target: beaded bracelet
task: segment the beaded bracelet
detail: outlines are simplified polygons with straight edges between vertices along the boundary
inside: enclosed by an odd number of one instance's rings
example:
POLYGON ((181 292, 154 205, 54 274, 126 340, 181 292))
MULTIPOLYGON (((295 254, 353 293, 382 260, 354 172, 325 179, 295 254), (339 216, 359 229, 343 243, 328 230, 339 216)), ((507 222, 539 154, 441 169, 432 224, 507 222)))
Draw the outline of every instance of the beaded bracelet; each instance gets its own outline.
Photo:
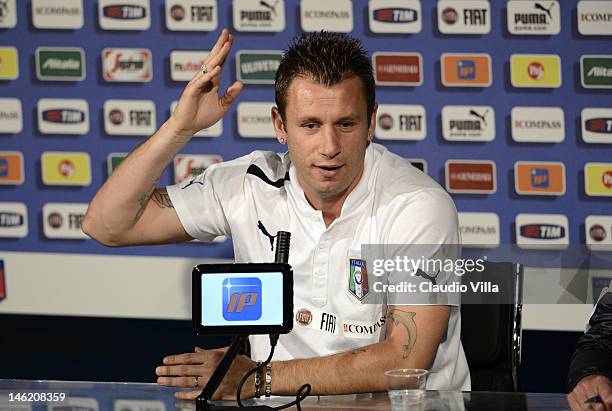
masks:
POLYGON ((255 398, 260 398, 261 394, 260 391, 261 379, 260 374, 260 370, 262 362, 257 360, 256 365, 257 370, 255 374, 255 398))
POLYGON ((265 383, 265 397, 270 397, 272 392, 271 388, 272 376, 272 368, 271 364, 267 364, 266 366, 265 383))

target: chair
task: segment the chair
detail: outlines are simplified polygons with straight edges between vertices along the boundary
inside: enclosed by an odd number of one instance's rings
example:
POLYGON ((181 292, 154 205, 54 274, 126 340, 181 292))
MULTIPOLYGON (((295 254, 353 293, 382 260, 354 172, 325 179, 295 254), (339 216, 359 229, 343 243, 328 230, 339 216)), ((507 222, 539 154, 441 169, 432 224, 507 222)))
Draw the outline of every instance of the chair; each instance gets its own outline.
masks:
POLYGON ((514 392, 518 391, 519 373, 519 367, 521 360, 521 343, 522 331, 521 326, 523 269, 522 265, 506 262, 485 262, 485 268, 481 273, 473 272, 466 274, 462 280, 464 284, 470 281, 489 281, 499 285, 499 289, 509 290, 508 294, 504 296, 499 295, 493 296, 493 300, 487 300, 485 304, 479 304, 472 298, 468 298, 468 303, 461 306, 461 316, 462 320, 461 339, 471 374, 472 390, 477 391, 499 391, 514 392))

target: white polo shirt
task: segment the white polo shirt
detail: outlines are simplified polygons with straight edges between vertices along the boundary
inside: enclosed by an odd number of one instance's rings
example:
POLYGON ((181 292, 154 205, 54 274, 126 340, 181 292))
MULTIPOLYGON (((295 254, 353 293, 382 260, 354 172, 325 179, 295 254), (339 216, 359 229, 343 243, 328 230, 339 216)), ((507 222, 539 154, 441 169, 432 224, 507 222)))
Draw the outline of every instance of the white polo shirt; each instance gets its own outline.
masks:
MULTIPOLYGON (((221 235, 232 237, 236 262, 273 262, 274 258, 270 240, 258 226, 259 220, 272 236, 279 231, 291 231, 291 245, 289 261, 294 273, 294 328, 289 334, 281 335, 274 356, 274 360, 316 357, 345 351, 384 340, 386 307, 381 304, 362 304, 358 298, 366 291, 349 278, 358 267, 362 244, 459 244, 457 213, 451 198, 438 184, 407 161, 377 144, 370 144, 366 151, 364 172, 360 181, 347 198, 337 219, 326 229, 321 211, 312 208, 305 197, 288 154, 257 151, 237 159, 213 165, 192 181, 168 187, 168 192, 186 232, 196 239, 208 242, 221 235)), ((445 337, 438 348, 427 385, 427 389, 470 390, 469 370, 460 339, 460 315, 458 306, 451 306, 451 313, 445 337)), ((252 359, 264 360, 270 352, 268 336, 251 336, 252 359)))

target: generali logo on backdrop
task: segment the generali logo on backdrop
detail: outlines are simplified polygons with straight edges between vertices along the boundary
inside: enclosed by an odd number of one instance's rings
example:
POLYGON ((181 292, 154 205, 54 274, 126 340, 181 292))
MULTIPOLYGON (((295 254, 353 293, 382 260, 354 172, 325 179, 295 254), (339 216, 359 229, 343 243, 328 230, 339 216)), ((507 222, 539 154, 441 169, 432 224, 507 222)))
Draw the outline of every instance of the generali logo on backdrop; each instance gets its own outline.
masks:
POLYGON ((560 8, 559 3, 555 0, 536 1, 530 0, 510 0, 507 4, 507 27, 509 32, 514 35, 555 35, 559 33, 561 28, 560 19, 560 8))
POLYGON ((37 106, 38 127, 40 132, 44 134, 87 134, 89 131, 89 109, 88 102, 83 99, 49 99, 45 98, 39 100, 37 106))
POLYGON ((560 162, 517 161, 514 165, 515 189, 516 193, 522 195, 554 195, 556 196, 565 194, 566 187, 565 176, 565 168, 564 163, 560 162))
POLYGON ((612 251, 612 215, 605 216, 601 215, 589 215, 585 220, 585 232, 586 244, 589 249, 595 251, 612 251))
POLYGON ((203 155, 181 154, 174 157, 174 180, 175 184, 179 184, 184 181, 193 177, 195 177, 203 173, 210 165, 222 162, 223 160, 221 156, 217 155, 203 155))
MULTIPOLYGON (((219 121, 212 126, 206 129, 201 130, 194 135, 194 137, 218 137, 222 135, 223 131, 223 117, 219 121)), ((170 106, 170 114, 172 114, 178 103, 178 101, 173 101, 170 106)))
POLYGON ((423 83, 422 57, 420 53, 382 52, 374 52, 372 57, 375 77, 375 81, 377 85, 412 86, 419 86, 423 83))
POLYGON ((115 82, 148 82, 152 80, 153 75, 152 55, 150 49, 114 48, 105 48, 102 52, 103 75, 104 81, 115 82))
POLYGON ((374 33, 419 33, 422 29, 422 23, 421 4, 419 0, 370 0, 368 4, 369 20, 370 30, 374 33))
POLYGON ((165 2, 166 26, 169 30, 176 31, 213 31, 217 29, 218 25, 218 9, 216 0, 168 0, 165 2))
POLYGON ((200 69, 205 60, 208 56, 210 52, 208 51, 185 51, 173 50, 170 54, 170 73, 172 81, 190 81, 200 69))
POLYGON ((149 0, 98 0, 98 14, 100 27, 104 30, 145 30, 149 29, 151 21, 149 0))
POLYGON ((466 1, 448 0, 439 0, 437 4, 438 26, 440 33, 447 34, 485 34, 490 32, 491 28, 491 17, 489 1, 483 0, 470 0, 466 1))
POLYGON ((379 104, 377 114, 377 121, 375 134, 377 138, 384 140, 423 140, 426 136, 426 119, 424 106, 418 105, 379 104))
POLYGON ((151 100, 106 100, 103 106, 105 132, 110 135, 139 135, 148 136, 153 134, 156 129, 156 114, 155 103, 151 100))
POLYGON ((32 23, 35 28, 40 29, 70 29, 74 30, 82 28, 84 23, 83 0, 32 0, 31 4, 32 8, 32 23))
POLYGON ((584 108, 581 113, 582 134, 582 138, 586 143, 601 144, 612 144, 612 109, 608 108, 584 108))
POLYGON ((565 135, 564 110, 560 107, 513 107, 511 114, 511 127, 513 140, 519 142, 542 143, 554 143, 563 142, 565 135))
POLYGON ((612 35, 612 2, 608 1, 578 1, 577 6, 577 19, 579 33, 583 35, 612 35))
POLYGON ((46 203, 43 207, 43 231, 46 238, 55 239, 88 239, 89 237, 83 232, 81 227, 88 205, 87 203, 46 203))
POLYGON ((448 141, 473 141, 477 142, 492 141, 495 137, 495 113, 493 107, 489 106, 444 106, 442 109, 442 134, 444 139, 448 141))
POLYGON ((285 18, 285 0, 233 0, 233 18, 234 28, 238 31, 267 32, 279 32, 284 30, 286 25, 285 18))
POLYGON ((500 222, 499 217, 496 213, 490 212, 458 212, 459 225, 461 236, 461 243, 463 247, 472 248, 491 248, 500 246, 500 222))
POLYGON ((43 184, 51 186, 87 186, 91 184, 91 162, 89 153, 85 152, 63 152, 45 151, 41 156, 41 168, 43 184))
POLYGON ((480 194, 493 194, 496 190, 496 167, 494 161, 484 160, 447 160, 445 164, 445 177, 446 189, 451 193, 480 194))
POLYGON ((17 23, 16 0, 3 0, 0 4, 0 28, 11 28, 15 27, 17 23))
POLYGON ((19 202, 0 202, 0 237, 7 238, 22 238, 27 236, 28 232, 28 212, 26 204, 19 202))
POLYGON ((490 55, 485 53, 474 54, 444 53, 441 57, 441 82, 446 87, 489 87, 492 83, 492 78, 491 59, 490 55))
POLYGON ((16 134, 21 132, 23 128, 23 120, 22 105, 20 100, 16 98, 0 98, 0 133, 5 134, 16 134))
POLYGON ((559 214, 528 214, 518 214, 515 219, 516 234, 516 242, 519 248, 526 249, 564 249, 568 247, 569 243, 569 224, 566 216, 559 214))
POLYGON ((542 54, 538 55, 532 54, 512 54, 510 59, 511 83, 514 87, 521 88, 556 88, 560 87, 562 83, 561 70, 561 61, 559 56, 554 54, 542 54))
POLYGON ((303 31, 311 32, 324 30, 338 32, 351 32, 353 29, 353 3, 349 0, 300 0, 300 6, 301 26, 303 31))

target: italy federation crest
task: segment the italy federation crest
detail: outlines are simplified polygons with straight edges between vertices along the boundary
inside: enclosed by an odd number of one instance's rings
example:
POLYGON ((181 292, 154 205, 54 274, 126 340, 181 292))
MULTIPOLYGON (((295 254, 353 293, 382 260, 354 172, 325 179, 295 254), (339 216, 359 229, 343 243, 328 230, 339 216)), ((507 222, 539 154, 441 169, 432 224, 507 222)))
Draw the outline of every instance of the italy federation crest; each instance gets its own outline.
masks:
POLYGON ((359 300, 361 300, 368 294, 369 290, 366 262, 365 260, 359 259, 349 258, 349 291, 359 300))

